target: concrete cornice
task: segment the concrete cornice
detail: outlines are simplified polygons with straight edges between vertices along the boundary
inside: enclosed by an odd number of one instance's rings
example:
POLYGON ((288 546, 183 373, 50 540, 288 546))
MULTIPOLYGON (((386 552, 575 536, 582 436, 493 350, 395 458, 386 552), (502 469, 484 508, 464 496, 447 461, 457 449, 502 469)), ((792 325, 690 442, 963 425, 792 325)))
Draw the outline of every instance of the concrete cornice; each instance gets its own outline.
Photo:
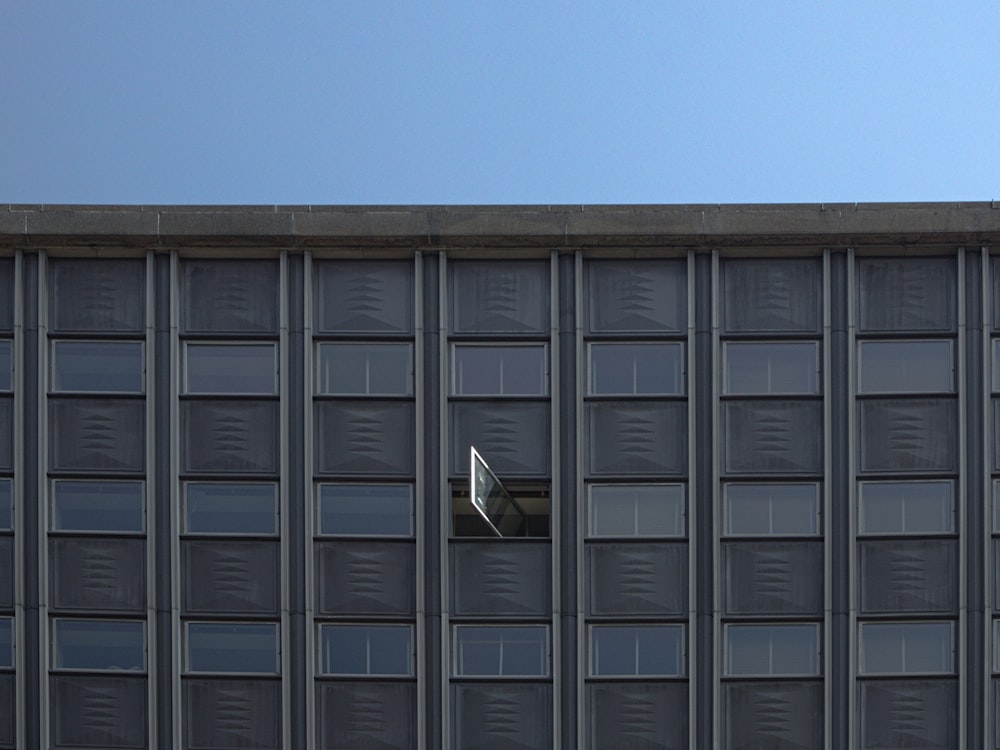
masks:
POLYGON ((514 206, 170 206, 0 205, 0 248, 143 248, 258 247, 354 249, 552 248, 757 247, 880 245, 914 247, 950 244, 979 245, 1000 241, 1000 204, 989 202, 932 203, 514 206))

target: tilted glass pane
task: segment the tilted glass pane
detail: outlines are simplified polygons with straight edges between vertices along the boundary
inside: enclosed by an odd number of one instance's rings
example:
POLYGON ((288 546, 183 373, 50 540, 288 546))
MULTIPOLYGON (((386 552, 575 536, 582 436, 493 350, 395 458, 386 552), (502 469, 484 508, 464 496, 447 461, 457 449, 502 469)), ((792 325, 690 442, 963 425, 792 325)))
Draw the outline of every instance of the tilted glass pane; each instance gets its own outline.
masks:
POLYGON ((459 345, 454 347, 453 394, 458 395, 545 395, 547 391, 546 385, 545 346, 499 346, 459 345))
POLYGON ((725 488, 724 503, 725 533, 731 535, 815 535, 818 531, 819 487, 815 484, 798 483, 794 484, 728 484, 725 488))
POLYGON ((253 534, 277 534, 277 486, 269 483, 232 483, 210 482, 206 483, 186 483, 185 488, 186 516, 186 533, 253 534))
POLYGON ((278 673, 277 630, 274 623, 187 623, 188 670, 192 672, 219 672, 278 673))
POLYGON ((412 393, 412 375, 411 346, 405 343, 368 344, 354 343, 324 343, 319 346, 317 385, 317 392, 321 394, 342 395, 407 395, 412 393))
POLYGON ((683 536, 685 532, 685 494, 683 485, 590 485, 590 536, 683 536))
POLYGON ((591 363, 590 393, 597 395, 638 395, 649 394, 666 395, 679 394, 683 391, 682 380, 682 345, 673 343, 599 344, 590 345, 591 363))
POLYGON ((141 671, 145 669, 145 648, 144 623, 104 620, 79 620, 61 619, 54 621, 53 643, 55 667, 60 669, 115 670, 141 671))
POLYGON ((53 390, 75 392, 121 392, 138 393, 143 391, 143 345, 139 342, 104 342, 58 341, 53 343, 53 390))
POLYGON ((9 340, 0 340, 0 391, 8 391, 12 389, 13 378, 12 359, 12 342, 9 340))
POLYGON ((143 483, 139 481, 58 480, 53 483, 53 529, 63 531, 107 531, 138 532, 144 529, 144 502, 143 483))
POLYGON ((953 366, 950 341, 864 341, 859 343, 859 393, 946 392, 953 391, 953 366))
POLYGON ((727 342, 725 346, 726 394, 818 394, 818 348, 815 342, 727 342))
POLYGON ((325 625, 321 629, 322 639, 322 672, 329 674, 372 675, 412 675, 412 627, 407 625, 325 625))
POLYGON ((859 532, 871 534, 926 533, 945 533, 953 530, 953 484, 949 481, 924 481, 920 482, 861 482, 859 488, 859 532))
POLYGON ((13 666, 13 619, 9 617, 0 617, 0 668, 9 668, 13 666))
POLYGON ((188 343, 185 349, 186 359, 186 393, 227 394, 273 394, 277 392, 277 350, 275 344, 202 344, 188 343))
POLYGON ((412 488, 406 485, 325 484, 319 486, 319 526, 321 534, 408 536, 412 534, 412 488))
POLYGON ((0 479, 0 530, 8 530, 12 528, 12 480, 8 479, 0 479))

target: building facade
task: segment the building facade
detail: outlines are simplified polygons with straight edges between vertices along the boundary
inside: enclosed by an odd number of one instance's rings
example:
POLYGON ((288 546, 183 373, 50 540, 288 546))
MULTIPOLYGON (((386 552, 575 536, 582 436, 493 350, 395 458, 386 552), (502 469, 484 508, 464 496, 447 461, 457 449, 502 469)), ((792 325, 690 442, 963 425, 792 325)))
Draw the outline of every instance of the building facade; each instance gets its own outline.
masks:
POLYGON ((970 750, 1000 747, 1000 259, 1000 210, 988 203, 844 206, 357 208, 7 207, 0 211, 0 748, 574 749, 911 748, 970 750), (469 446, 475 446, 526 511, 516 538, 491 537, 468 502, 469 446))

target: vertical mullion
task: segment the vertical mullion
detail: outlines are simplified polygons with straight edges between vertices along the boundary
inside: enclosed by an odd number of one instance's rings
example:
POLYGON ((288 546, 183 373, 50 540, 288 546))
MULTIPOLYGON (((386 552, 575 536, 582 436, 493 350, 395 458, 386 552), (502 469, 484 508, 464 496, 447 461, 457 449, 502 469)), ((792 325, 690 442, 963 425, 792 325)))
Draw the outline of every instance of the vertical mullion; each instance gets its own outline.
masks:
POLYGON ((39 481, 41 446, 40 435, 39 320, 39 255, 26 252, 23 256, 21 283, 23 308, 22 317, 21 379, 14 388, 20 391, 23 408, 22 430, 21 503, 19 515, 23 554, 23 642, 21 650, 24 654, 22 683, 25 689, 22 737, 26 750, 38 750, 42 747, 43 703, 42 666, 46 661, 41 638, 40 597, 40 535, 39 481))

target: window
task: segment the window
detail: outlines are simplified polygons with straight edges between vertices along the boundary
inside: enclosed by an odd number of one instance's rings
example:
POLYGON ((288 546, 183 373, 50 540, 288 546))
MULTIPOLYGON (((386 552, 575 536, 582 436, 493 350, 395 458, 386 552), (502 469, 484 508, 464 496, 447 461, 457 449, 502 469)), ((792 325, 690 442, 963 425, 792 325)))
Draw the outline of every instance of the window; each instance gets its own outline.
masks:
POLYGON ((595 395, 670 395, 683 393, 682 362, 683 348, 681 344, 669 343, 597 344, 590 344, 590 394, 595 395))
POLYGON ((548 632, 546 626, 482 626, 460 625, 455 627, 454 672, 456 676, 544 676, 548 674, 548 632))
POLYGON ((545 395, 547 391, 546 348, 542 345, 503 346, 495 345, 463 345, 454 346, 454 363, 452 389, 454 395, 525 396, 545 395))
POLYGON ((12 529, 12 479, 0 479, 0 530, 8 530, 12 529))
POLYGON ((10 668, 14 666, 13 653, 13 619, 9 617, 0 617, 0 668, 10 668))
POLYGON ((0 340, 0 391, 8 391, 12 390, 13 373, 12 362, 12 341, 8 340, 0 340))
POLYGON ((324 674, 386 676, 407 676, 413 674, 413 631, 411 625, 322 625, 321 630, 321 663, 320 672, 324 674))
MULTIPOLYGON (((995 339, 993 342, 992 378, 992 392, 1000 392, 1000 339, 995 339)), ((2 361, 2 355, 0 355, 0 361, 2 361)))
MULTIPOLYGON (((516 509, 501 521, 503 536, 547 538, 550 534, 550 495, 548 486, 508 484, 503 485, 516 503, 516 509)), ((452 533, 454 537, 485 537, 496 538, 496 533, 484 519, 471 500, 467 482, 455 482, 452 488, 452 533)))
POLYGON ((724 530, 727 535, 758 535, 763 536, 800 535, 814 535, 818 533, 819 513, 819 486, 813 483, 797 483, 793 484, 726 484, 724 491, 724 530))
POLYGON ((859 486, 859 532, 870 534, 900 534, 945 533, 954 531, 953 486, 951 481, 910 481, 906 482, 861 482, 859 486))
POLYGON ((993 624, 994 626, 993 650, 994 656, 994 664, 993 668, 994 672, 1000 672, 1000 620, 994 620, 993 624))
POLYGON ((185 347, 186 377, 186 392, 190 394, 232 394, 269 395, 277 392, 277 347, 273 344, 215 344, 187 343, 185 347))
POLYGON ((726 625, 726 674, 730 676, 754 675, 758 676, 811 675, 819 674, 818 624, 768 625, 726 625))
POLYGON ((139 481, 118 481, 58 480, 53 483, 53 510, 52 529, 59 531, 142 532, 144 527, 144 512, 143 483, 139 481))
POLYGON ((317 361, 317 392, 326 395, 410 395, 413 391, 413 370, 411 346, 406 343, 387 343, 371 344, 349 343, 324 343, 319 345, 317 361))
POLYGON ((683 674, 683 625, 642 625, 638 626, 591 626, 591 676, 677 676, 683 674))
POLYGON ((186 532, 200 534, 264 534, 271 535, 277 533, 277 485, 269 483, 233 483, 213 482, 197 483, 185 483, 185 510, 186 532))
POLYGON ((1000 480, 994 480, 993 487, 993 529, 994 533, 1000 533, 1000 480))
POLYGON ((683 485, 590 485, 589 490, 589 531, 591 536, 683 536, 685 532, 685 491, 683 485))
POLYGON ((725 393, 735 395, 794 394, 815 394, 819 391, 818 345, 814 342, 726 342, 724 346, 725 393))
POLYGON ((863 394, 878 393, 926 392, 953 392, 953 361, 950 341, 861 341, 859 345, 858 391, 863 394))
POLYGON ((57 619, 53 623, 53 636, 54 666, 58 669, 125 671, 145 671, 145 623, 140 621, 57 619))
POLYGON ((925 622, 921 623, 861 623, 860 628, 860 642, 861 674, 926 673, 947 673, 952 671, 952 627, 951 623, 925 622))
POLYGON ((278 658, 277 626, 273 623, 220 623, 192 622, 187 624, 187 669, 191 672, 254 673, 274 674, 279 672, 278 658))
POLYGON ((52 390, 59 392, 117 392, 140 393, 144 390, 143 385, 144 372, 143 347, 142 342, 122 341, 94 342, 90 341, 55 341, 52 348, 52 390))
POLYGON ((412 536, 412 488, 406 485, 325 484, 318 487, 319 514, 318 525, 321 534, 340 535, 377 535, 412 536))

